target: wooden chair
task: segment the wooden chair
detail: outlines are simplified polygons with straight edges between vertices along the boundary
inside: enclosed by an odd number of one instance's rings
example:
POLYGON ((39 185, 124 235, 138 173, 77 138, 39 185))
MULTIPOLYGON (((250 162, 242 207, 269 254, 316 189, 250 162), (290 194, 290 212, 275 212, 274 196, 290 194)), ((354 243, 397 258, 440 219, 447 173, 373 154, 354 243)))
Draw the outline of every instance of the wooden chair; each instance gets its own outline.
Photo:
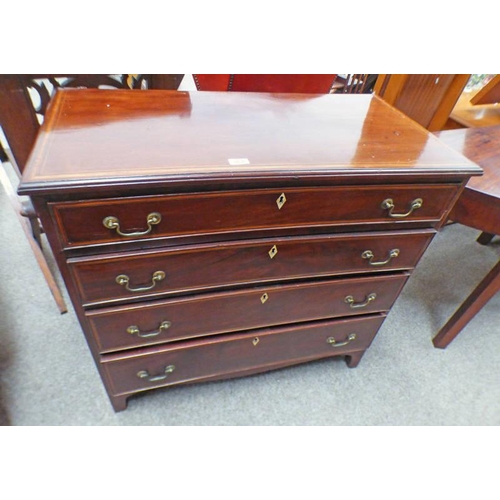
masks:
POLYGON ((372 93, 377 79, 378 75, 364 74, 351 74, 344 77, 338 77, 336 81, 338 87, 334 89, 334 93, 354 94, 363 93, 372 93))
POLYGON ((440 74, 383 74, 378 76, 374 89, 374 93, 430 131, 438 131, 443 129, 453 109, 469 79, 470 75, 440 74))
MULTIPOLYGON (((471 178, 451 213, 449 217, 452 221, 483 231, 477 240, 481 244, 488 244, 495 235, 500 235, 500 126, 445 131, 435 134, 452 147, 460 151, 467 157, 482 167, 484 171, 484 176, 471 178)), ((500 260, 463 303, 433 339, 434 346, 438 348, 446 348, 449 344, 483 307, 500 289, 500 260)))
MULTIPOLYGON (((1 149, 0 162, 8 161, 12 165, 14 176, 21 177, 48 105, 54 92, 61 87, 114 88, 146 89, 159 88, 176 90, 181 82, 183 75, 74 75, 35 74, 30 75, 0 75, 0 125, 9 146, 1 149)), ((0 181, 10 200, 52 294, 61 313, 67 312, 67 307, 42 250, 42 237, 43 229, 33 207, 28 199, 22 199, 16 195, 17 185, 12 182, 12 175, 8 175, 4 168, 0 168, 0 181)))

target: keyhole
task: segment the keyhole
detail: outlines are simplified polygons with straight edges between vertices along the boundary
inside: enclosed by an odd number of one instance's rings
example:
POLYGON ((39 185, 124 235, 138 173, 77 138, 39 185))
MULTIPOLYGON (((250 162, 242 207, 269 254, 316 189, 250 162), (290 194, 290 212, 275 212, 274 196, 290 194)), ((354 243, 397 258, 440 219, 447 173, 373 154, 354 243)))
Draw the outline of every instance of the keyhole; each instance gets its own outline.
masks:
POLYGON ((286 197, 284 193, 282 193, 276 201, 278 208, 281 209, 285 203, 286 201, 286 197))
POLYGON ((260 339, 257 337, 255 337, 252 341, 253 345, 255 346, 259 343, 260 339))

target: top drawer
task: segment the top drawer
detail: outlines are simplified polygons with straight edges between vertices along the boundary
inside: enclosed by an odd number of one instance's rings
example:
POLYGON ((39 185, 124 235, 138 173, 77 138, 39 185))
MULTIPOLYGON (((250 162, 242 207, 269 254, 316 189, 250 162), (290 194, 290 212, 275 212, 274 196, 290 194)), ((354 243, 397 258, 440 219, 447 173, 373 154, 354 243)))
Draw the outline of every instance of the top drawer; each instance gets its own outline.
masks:
POLYGON ((377 225, 387 229, 390 224, 408 224, 419 222, 421 227, 433 227, 442 219, 458 189, 458 185, 423 185, 412 185, 340 187, 248 190, 204 193, 179 194, 53 203, 49 204, 59 229, 64 248, 119 243, 144 239, 172 238, 172 244, 179 244, 179 240, 201 236, 227 235, 242 232, 248 237, 250 232, 266 233, 272 230, 299 228, 310 229, 343 226, 377 225))

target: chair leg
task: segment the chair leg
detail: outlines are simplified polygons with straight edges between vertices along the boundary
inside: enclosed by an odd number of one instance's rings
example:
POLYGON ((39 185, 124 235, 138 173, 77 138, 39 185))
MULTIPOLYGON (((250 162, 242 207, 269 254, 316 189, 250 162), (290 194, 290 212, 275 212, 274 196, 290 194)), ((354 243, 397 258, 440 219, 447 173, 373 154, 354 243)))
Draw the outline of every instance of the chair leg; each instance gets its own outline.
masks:
POLYGON ((35 237, 31 231, 31 227, 28 222, 24 217, 19 217, 22 225, 31 248, 35 256, 37 262, 43 274, 52 295, 61 314, 67 313, 67 307, 61 292, 55 280, 50 268, 39 244, 35 237))
POLYGON ((458 334, 474 317, 481 309, 500 289, 500 260, 458 309, 433 339, 433 343, 436 348, 446 348, 449 344, 458 334))
POLYGON ((33 219, 28 221, 26 217, 21 214, 24 212, 22 205, 19 200, 2 164, 0 164, 0 184, 5 191, 24 232, 38 264, 43 274, 52 295, 61 314, 67 313, 67 307, 61 292, 48 265, 44 254, 41 249, 40 227, 37 220, 33 219))
POLYGON ((29 217, 28 220, 30 225, 31 231, 33 236, 40 248, 42 248, 42 239, 41 237, 42 231, 39 220, 37 218, 33 218, 29 217))
POLYGON ((476 241, 480 244, 483 245, 488 245, 492 240, 495 236, 496 235, 485 232, 482 232, 476 241))

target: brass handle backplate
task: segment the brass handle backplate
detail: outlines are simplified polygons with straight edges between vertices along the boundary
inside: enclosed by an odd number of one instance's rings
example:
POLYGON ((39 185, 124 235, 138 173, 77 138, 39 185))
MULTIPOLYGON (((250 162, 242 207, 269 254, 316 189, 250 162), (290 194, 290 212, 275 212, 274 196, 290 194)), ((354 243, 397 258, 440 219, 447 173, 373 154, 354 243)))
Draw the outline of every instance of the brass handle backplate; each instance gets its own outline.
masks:
POLYGON ((114 216, 108 216, 103 219, 103 225, 108 229, 114 229, 120 235, 126 237, 134 237, 146 235, 150 233, 153 228, 152 226, 160 223, 162 218, 160 213, 155 212, 148 214, 146 221, 148 228, 144 231, 135 232, 127 233, 122 232, 120 228, 120 222, 118 218, 114 216))
POLYGON ((360 302, 356 303, 353 296, 349 295, 345 297, 345 302, 353 309, 366 307, 369 303, 375 300, 377 296, 376 293, 370 293, 365 299, 363 302, 360 302))
POLYGON ((136 335, 141 338, 145 338, 156 337, 171 326, 171 321, 164 321, 159 325, 158 330, 150 332, 145 333, 141 332, 138 326, 134 325, 129 326, 126 331, 132 335, 136 335))
POLYGON ((393 218, 404 218, 409 216, 413 211, 422 207, 423 203, 423 199, 419 198, 416 199, 411 202, 409 211, 405 213, 393 213, 394 208, 395 210, 395 205, 392 199, 388 198, 382 202, 381 207, 385 210, 389 210, 388 215, 393 218))
POLYGON ((167 366, 166 366, 163 373, 162 374, 153 376, 149 374, 150 373, 146 370, 142 370, 137 373, 137 376, 142 379, 146 379, 150 382, 154 382, 163 380, 167 378, 169 374, 170 374, 175 370, 175 366, 173 365, 169 365, 167 366))
POLYGON ((148 291, 154 288, 158 282, 165 278, 165 273, 162 271, 156 271, 152 276, 152 285, 135 288, 131 288, 129 285, 130 279, 127 275, 120 275, 116 277, 115 281, 120 285, 125 287, 128 291, 135 292, 139 292, 148 291))
POLYGON ((373 266, 381 266, 386 264, 390 262, 392 258, 398 257, 400 253, 400 249, 394 249, 389 252, 389 256, 386 260, 382 261, 373 261, 374 255, 372 251, 371 250, 367 250, 362 253, 362 257, 363 259, 367 259, 369 260, 369 264, 373 266))
POLYGON ((333 336, 326 339, 326 342, 335 348, 344 346, 355 340, 357 337, 355 333, 353 333, 348 336, 346 341, 338 343, 333 336))

